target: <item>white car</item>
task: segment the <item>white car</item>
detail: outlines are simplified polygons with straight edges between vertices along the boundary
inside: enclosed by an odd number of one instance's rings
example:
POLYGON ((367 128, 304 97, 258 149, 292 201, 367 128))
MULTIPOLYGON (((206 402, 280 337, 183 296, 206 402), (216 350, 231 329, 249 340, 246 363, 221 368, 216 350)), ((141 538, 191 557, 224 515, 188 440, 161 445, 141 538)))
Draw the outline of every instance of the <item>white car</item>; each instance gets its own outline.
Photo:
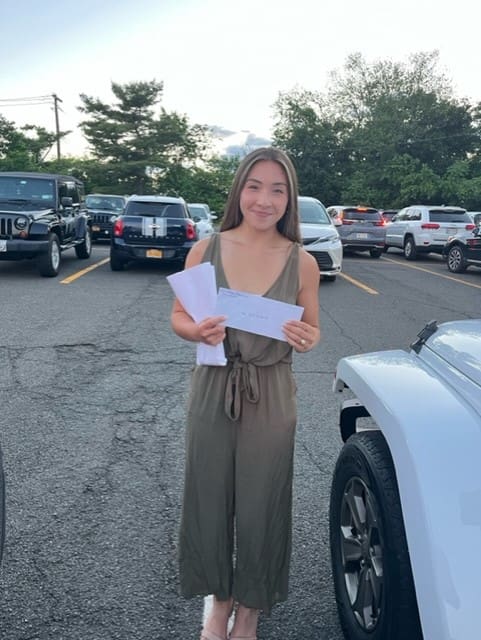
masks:
POLYGON ((386 225, 385 252, 390 247, 397 247, 403 249, 405 259, 414 260, 422 253, 434 252, 441 254, 448 238, 461 232, 475 229, 472 220, 465 209, 453 206, 413 205, 402 209, 393 217, 390 223, 386 225))
POLYGON ((481 446, 481 319, 449 322, 439 325, 434 320, 422 330, 408 352, 402 350, 384 351, 342 358, 337 366, 333 390, 348 393, 350 398, 341 404, 340 429, 344 443, 335 468, 330 499, 330 539, 333 576, 340 620, 346 638, 352 640, 465 640, 479 637, 481 554, 481 474, 478 469, 481 446))
POLYGON ((217 218, 210 210, 209 205, 202 203, 189 203, 188 208, 195 223, 199 239, 202 239, 211 235, 214 233, 214 222, 217 218))
POLYGON ((301 232, 304 249, 313 255, 316 260, 323 279, 329 281, 334 281, 337 274, 341 271, 342 265, 343 250, 339 234, 333 222, 322 203, 315 198, 306 196, 298 196, 301 232))

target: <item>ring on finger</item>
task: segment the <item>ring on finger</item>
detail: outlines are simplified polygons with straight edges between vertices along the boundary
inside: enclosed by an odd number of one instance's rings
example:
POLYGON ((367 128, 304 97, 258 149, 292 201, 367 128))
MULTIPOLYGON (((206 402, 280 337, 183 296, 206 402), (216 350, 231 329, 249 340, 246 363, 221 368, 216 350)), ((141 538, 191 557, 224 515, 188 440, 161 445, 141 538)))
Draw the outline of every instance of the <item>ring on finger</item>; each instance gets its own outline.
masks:
POLYGON ((301 346, 305 346, 306 345, 306 341, 303 337, 300 341, 301 346))

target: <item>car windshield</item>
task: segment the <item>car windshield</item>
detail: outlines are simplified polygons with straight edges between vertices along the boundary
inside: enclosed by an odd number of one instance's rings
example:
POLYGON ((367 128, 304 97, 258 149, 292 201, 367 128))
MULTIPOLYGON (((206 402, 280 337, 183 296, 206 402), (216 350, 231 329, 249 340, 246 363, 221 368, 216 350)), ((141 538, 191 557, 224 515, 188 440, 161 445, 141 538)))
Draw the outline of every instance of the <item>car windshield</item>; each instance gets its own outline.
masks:
POLYGON ((299 211, 301 223, 312 224, 321 224, 332 225, 331 220, 322 204, 313 200, 299 200, 299 211))
POLYGON ((465 210, 460 210, 447 209, 429 209, 429 219, 431 222, 454 223, 461 223, 459 224, 471 223, 472 221, 468 214, 465 210))
POLYGON ((189 210, 192 216, 192 217, 196 217, 207 220, 208 218, 206 210, 202 207, 189 205, 189 210))
POLYGON ((154 217, 177 218, 186 218, 185 208, 180 203, 174 203, 150 201, 131 201, 127 204, 125 214, 131 216, 147 216, 154 217))
POLYGON ((88 195, 86 198, 86 204, 87 208, 94 209, 98 209, 114 211, 123 211, 125 204, 124 198, 120 197, 112 196, 106 196, 88 195))
POLYGON ((25 205, 37 208, 51 208, 55 206, 55 181, 50 179, 24 177, 6 176, 0 176, 0 203, 10 205, 13 207, 20 206, 24 207, 25 205))

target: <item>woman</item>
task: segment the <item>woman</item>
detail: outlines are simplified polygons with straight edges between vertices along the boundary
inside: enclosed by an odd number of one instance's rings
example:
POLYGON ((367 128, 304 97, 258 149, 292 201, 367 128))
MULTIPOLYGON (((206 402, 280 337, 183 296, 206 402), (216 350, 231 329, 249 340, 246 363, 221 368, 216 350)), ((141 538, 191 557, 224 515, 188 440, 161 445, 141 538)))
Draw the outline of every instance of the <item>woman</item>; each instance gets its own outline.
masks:
POLYGON ((304 310, 301 321, 289 321, 284 326, 285 342, 225 327, 221 316, 209 317, 196 324, 176 299, 172 313, 172 327, 184 339, 216 346, 223 341, 228 363, 226 367, 198 366, 193 373, 188 412, 186 469, 183 510, 180 534, 180 577, 182 593, 186 597, 214 594, 213 607, 201 635, 202 640, 222 640, 226 638, 228 621, 236 602, 236 614, 230 638, 255 639, 259 609, 269 613, 274 604, 286 599, 291 546, 291 515, 292 469, 296 420, 295 383, 291 372, 292 349, 303 354, 313 348, 320 340, 318 309, 319 270, 314 258, 301 248, 295 169, 286 154, 274 148, 260 148, 244 158, 235 175, 220 233, 196 243, 188 255, 186 268, 208 260, 215 266, 217 285, 303 306, 304 310))

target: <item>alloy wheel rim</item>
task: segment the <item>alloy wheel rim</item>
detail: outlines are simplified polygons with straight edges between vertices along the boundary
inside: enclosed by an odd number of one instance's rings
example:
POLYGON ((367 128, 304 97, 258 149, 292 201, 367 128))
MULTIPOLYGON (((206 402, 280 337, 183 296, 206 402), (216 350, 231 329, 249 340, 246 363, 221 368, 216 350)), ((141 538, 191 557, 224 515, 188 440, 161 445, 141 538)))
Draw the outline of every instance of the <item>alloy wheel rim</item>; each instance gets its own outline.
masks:
POLYGON ((453 248, 449 253, 449 258, 448 262, 450 267, 452 270, 456 270, 460 266, 462 259, 460 251, 458 248, 453 248))
POLYGON ((52 244, 51 251, 51 259, 52 267, 56 270, 58 269, 60 261, 60 252, 58 244, 54 241, 52 244))
POLYGON ((376 498, 361 478, 355 477, 350 479, 345 488, 341 504, 340 520, 341 559, 346 591, 354 617, 363 630, 371 632, 376 628, 382 611, 384 595, 383 547, 378 505, 376 498))

